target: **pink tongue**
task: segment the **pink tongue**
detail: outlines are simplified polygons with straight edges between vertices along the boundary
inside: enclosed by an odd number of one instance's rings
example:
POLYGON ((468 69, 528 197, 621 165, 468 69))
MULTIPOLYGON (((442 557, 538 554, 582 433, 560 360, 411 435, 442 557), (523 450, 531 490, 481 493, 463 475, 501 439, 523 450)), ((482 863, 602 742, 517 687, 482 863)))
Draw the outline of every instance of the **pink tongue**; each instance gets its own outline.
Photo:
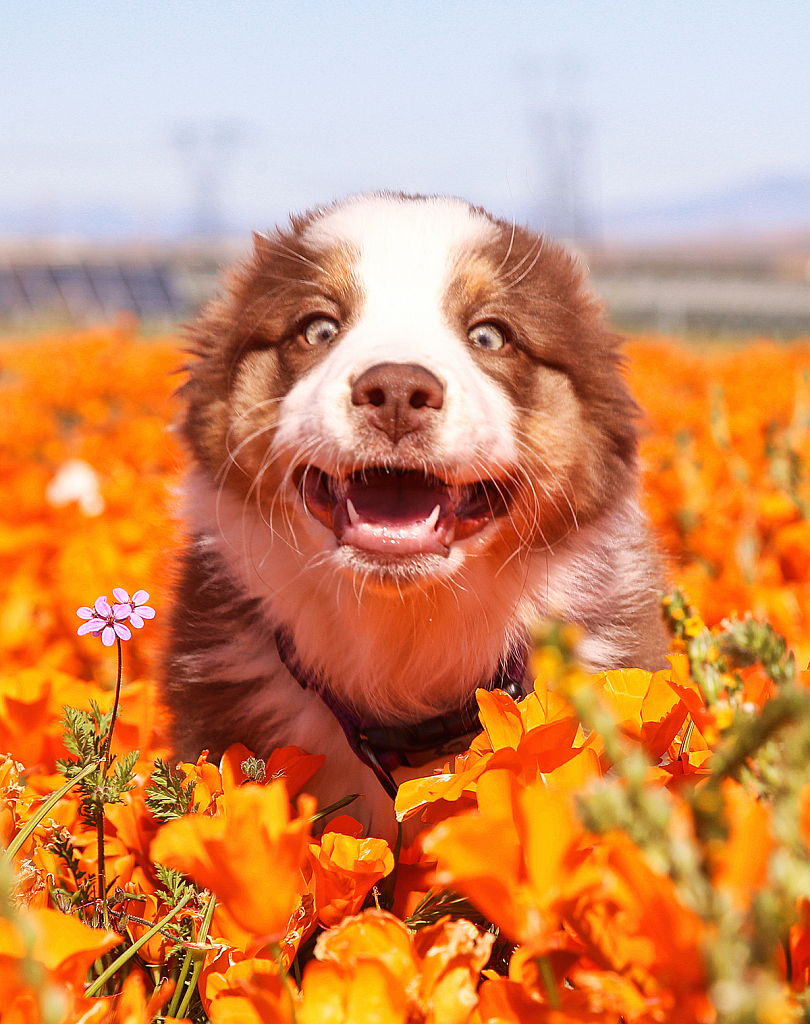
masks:
POLYGON ((350 501, 355 513, 349 512, 349 520, 341 536, 341 542, 370 551, 394 554, 436 553, 446 555, 452 538, 452 523, 437 527, 436 507, 439 506, 438 518, 450 511, 451 503, 446 489, 439 485, 433 486, 418 477, 389 474, 376 474, 365 481, 356 481, 349 484, 346 490, 347 508, 350 501))
POLYGON ((443 514, 449 507, 450 501, 446 489, 439 485, 433 486, 417 477, 392 474, 375 474, 364 481, 360 480, 348 484, 346 496, 352 503, 361 520, 376 524, 404 525, 428 519, 437 504, 443 514))

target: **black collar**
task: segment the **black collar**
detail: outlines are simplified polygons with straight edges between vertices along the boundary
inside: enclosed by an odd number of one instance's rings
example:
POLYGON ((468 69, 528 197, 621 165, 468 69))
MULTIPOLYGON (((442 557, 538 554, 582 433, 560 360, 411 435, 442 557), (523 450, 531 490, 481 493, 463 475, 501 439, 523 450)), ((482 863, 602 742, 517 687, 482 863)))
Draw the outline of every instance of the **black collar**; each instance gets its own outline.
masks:
MULTIPOLYGON (((477 704, 473 698, 457 710, 411 724, 387 726, 363 719, 332 694, 324 680, 301 665, 291 635, 283 626, 276 631, 276 643, 281 661, 303 689, 311 689, 321 698, 339 723, 351 747, 360 760, 372 769, 383 787, 392 799, 396 798, 397 786, 392 777, 393 770, 401 766, 418 767, 432 760, 462 752, 482 729, 479 719, 477 704)), ((515 699, 522 697, 527 658, 527 647, 521 643, 500 663, 494 676, 481 687, 488 690, 502 689, 515 699)))

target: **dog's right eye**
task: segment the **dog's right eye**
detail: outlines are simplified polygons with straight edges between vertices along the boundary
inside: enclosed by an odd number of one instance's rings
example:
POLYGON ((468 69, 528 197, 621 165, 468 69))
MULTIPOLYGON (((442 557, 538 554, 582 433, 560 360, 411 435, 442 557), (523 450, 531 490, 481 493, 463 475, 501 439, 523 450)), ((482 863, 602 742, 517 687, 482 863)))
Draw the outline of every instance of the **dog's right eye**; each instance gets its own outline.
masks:
POLYGON ((303 337, 307 344, 311 346, 317 346, 328 342, 334 339, 339 332, 339 324, 333 319, 325 317, 319 317, 310 321, 303 330, 303 337))
POLYGON ((497 351, 506 347, 506 337, 504 333, 496 324, 489 322, 483 322, 472 327, 468 332, 468 337, 474 346, 483 349, 490 351, 497 351))

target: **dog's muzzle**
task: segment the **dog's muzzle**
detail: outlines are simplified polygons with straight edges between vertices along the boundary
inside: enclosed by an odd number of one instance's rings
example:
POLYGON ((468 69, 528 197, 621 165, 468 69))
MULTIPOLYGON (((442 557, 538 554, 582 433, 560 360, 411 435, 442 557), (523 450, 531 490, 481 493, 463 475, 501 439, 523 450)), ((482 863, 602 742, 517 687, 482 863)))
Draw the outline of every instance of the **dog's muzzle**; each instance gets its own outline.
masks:
POLYGON ((378 467, 358 471, 344 477, 332 476, 312 466, 298 468, 298 485, 308 510, 334 533, 339 542, 367 551, 392 556, 427 554, 447 555, 452 543, 478 533, 488 522, 507 512, 508 496, 504 486, 492 479, 464 485, 452 485, 418 470, 403 470, 378 467))

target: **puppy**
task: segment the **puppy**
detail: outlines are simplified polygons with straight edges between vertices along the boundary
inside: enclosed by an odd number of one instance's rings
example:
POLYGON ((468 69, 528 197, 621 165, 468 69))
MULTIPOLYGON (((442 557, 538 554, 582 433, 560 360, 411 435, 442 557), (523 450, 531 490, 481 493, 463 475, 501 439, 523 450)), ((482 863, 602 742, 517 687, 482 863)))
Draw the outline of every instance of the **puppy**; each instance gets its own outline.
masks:
POLYGON ((659 616, 657 564, 637 500, 637 409, 622 378, 617 336, 607 328, 574 260, 556 244, 456 199, 375 193, 293 218, 290 229, 256 236, 254 254, 231 275, 225 296, 211 304, 192 331, 194 360, 181 392, 187 405, 182 431, 194 461, 184 489, 188 533, 162 687, 177 757, 193 761, 205 747, 213 760, 238 740, 261 756, 290 743, 327 758, 309 787, 323 807, 354 791, 364 795, 351 810, 372 833, 392 834, 392 796, 402 778, 424 774, 467 745, 477 730, 474 690, 502 686, 517 697, 532 686, 526 675, 526 630, 537 618, 562 618, 582 626, 580 657, 588 668, 661 667, 667 644, 659 616))

